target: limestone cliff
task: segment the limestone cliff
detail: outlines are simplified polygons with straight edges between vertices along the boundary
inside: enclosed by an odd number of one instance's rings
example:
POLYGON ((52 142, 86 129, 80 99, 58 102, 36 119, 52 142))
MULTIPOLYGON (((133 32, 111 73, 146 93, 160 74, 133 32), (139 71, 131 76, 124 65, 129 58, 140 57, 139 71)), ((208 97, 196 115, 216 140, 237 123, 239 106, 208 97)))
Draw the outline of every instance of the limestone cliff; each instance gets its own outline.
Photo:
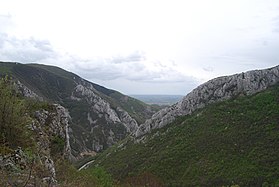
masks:
POLYGON ((93 151, 97 152, 107 147, 112 145, 123 138, 129 133, 134 133, 138 126, 137 121, 131 117, 128 113, 120 107, 114 107, 106 100, 99 96, 97 91, 92 84, 84 81, 80 81, 74 89, 71 95, 71 99, 80 103, 86 103, 88 106, 86 110, 84 111, 86 115, 83 120, 87 121, 87 125, 82 127, 88 130, 82 133, 85 136, 78 136, 77 132, 80 127, 76 126, 70 127, 70 136, 74 143, 75 149, 80 151, 75 151, 77 156, 78 157, 85 153, 89 153, 93 151))
POLYGON ((279 66, 271 68, 262 70, 258 70, 250 71, 244 73, 221 77, 213 79, 199 86, 192 91, 188 94, 179 102, 171 106, 161 110, 153 115, 151 119, 147 119, 145 123, 140 125, 135 134, 136 138, 149 132, 154 129, 161 128, 168 124, 172 122, 179 116, 188 115, 200 108, 202 108, 208 104, 229 99, 241 95, 251 95, 262 91, 273 85, 277 84, 279 81, 279 66))

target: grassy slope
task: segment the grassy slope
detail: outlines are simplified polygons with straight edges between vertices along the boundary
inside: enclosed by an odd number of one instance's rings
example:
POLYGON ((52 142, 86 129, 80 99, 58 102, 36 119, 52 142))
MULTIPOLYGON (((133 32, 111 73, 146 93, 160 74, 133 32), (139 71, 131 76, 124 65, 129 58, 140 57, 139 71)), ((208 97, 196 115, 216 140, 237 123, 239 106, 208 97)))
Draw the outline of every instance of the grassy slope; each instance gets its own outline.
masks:
POLYGON ((54 73, 56 71, 49 71, 43 67, 48 67, 52 70, 56 69, 58 70, 60 69, 55 67, 49 66, 43 66, 43 64, 41 69, 39 65, 32 64, 9 63, 4 62, 0 62, 0 76, 9 75, 13 76, 15 78, 19 79, 22 83, 26 85, 32 90, 33 90, 42 97, 49 100, 54 101, 61 101, 61 98, 70 97, 71 91, 74 87, 74 83, 69 75, 70 73, 61 69, 60 71, 62 72, 64 71, 64 74, 54 73), (64 76, 67 72, 69 76, 64 76))
POLYGON ((243 97, 211 105, 202 110, 196 112, 192 115, 179 118, 171 125, 149 135, 144 143, 133 144, 130 140, 125 146, 115 146, 98 156, 95 163, 106 168, 115 178, 119 180, 133 181, 139 180, 135 177, 142 173, 149 173, 157 177, 167 186, 217 186, 237 184, 241 186, 253 186, 270 185, 279 186, 279 85, 261 93, 248 97, 243 97))

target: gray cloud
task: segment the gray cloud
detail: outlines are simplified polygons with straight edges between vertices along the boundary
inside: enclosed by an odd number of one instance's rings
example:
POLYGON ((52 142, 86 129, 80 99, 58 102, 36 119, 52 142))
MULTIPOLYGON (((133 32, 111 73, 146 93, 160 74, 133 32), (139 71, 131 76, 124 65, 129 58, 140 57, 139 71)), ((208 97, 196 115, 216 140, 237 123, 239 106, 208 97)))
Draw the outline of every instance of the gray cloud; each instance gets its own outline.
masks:
POLYGON ((136 62, 145 60, 146 58, 144 53, 139 51, 136 51, 131 54, 126 56, 119 56, 113 57, 109 60, 113 63, 118 64, 130 62, 136 62))
POLYGON ((137 52, 137 56, 133 53, 134 54, 120 57, 122 58, 117 57, 93 59, 93 60, 72 59, 71 62, 73 64, 72 69, 79 74, 82 75, 88 79, 93 80, 110 81, 116 79, 125 79, 131 81, 156 83, 187 82, 197 82, 195 78, 188 76, 186 76, 179 72, 174 67, 175 63, 171 63, 171 66, 164 65, 160 62, 156 61, 147 61, 145 57, 140 55, 137 52), (150 62, 154 68, 149 67, 150 62), (120 63, 115 63, 115 61, 119 61, 120 63), (124 60, 120 62, 120 59, 124 60))
POLYGON ((213 68, 209 66, 205 67, 202 69, 207 72, 213 72, 213 68))
MULTIPOLYGON (((125 61, 120 63, 114 64, 114 58, 108 59, 91 60, 87 60, 77 59, 74 58, 66 64, 71 64, 68 70, 72 71, 89 80, 93 82, 98 83, 109 88, 117 89, 125 93, 152 94, 156 93, 167 94, 186 94, 199 84, 199 81, 194 77, 184 75, 175 69, 175 63, 171 63, 171 66, 167 66, 159 62, 135 61, 123 60, 125 61), (147 67, 149 62, 155 64, 155 69, 147 67)), ((129 60, 129 55, 127 57, 129 60)))
POLYGON ((23 39, 19 39, 15 37, 11 37, 4 33, 0 33, 0 59, 4 61, 14 61, 26 63, 31 62, 37 62, 50 58, 54 58, 58 55, 57 54, 52 48, 51 44, 47 41, 43 40, 37 40, 33 38, 23 39))
POLYGON ((70 55, 66 56, 60 55, 54 50, 49 42, 45 40, 37 40, 33 38, 21 39, 14 37, 12 37, 4 33, 0 33, 0 59, 3 61, 13 61, 25 63, 42 63, 56 65, 78 74, 82 77, 92 80, 109 81, 117 79, 123 79, 135 82, 158 83, 190 82, 198 82, 192 77, 186 76, 179 72, 175 69, 176 65, 175 62, 167 63, 171 65, 166 65, 159 61, 152 61, 148 59, 143 52, 137 51, 134 52, 125 56, 113 56, 109 58, 102 58, 84 59, 70 55))
POLYGON ((23 39, 9 35, 9 29, 13 27, 12 16, 8 15, 0 15, 0 61, 14 61, 24 63, 40 63, 58 66, 74 73, 93 82, 109 86, 115 89, 119 89, 121 88, 127 92, 135 92, 130 89, 143 90, 143 93, 148 91, 155 93, 159 92, 170 93, 175 93, 177 88, 180 90, 186 89, 181 85, 190 86, 197 85, 198 81, 194 77, 186 76, 177 71, 177 65, 173 60, 167 63, 163 63, 159 61, 149 59, 143 51, 135 51, 129 54, 101 58, 83 59, 76 56, 66 55, 62 55, 55 51, 49 41, 45 40, 39 40, 31 37, 23 39), (111 85, 108 83, 114 83, 111 85), (169 88, 172 88, 170 92, 169 88))
POLYGON ((0 60, 5 61, 14 61, 26 63, 31 62, 38 62, 51 58, 57 58, 58 54, 54 51, 49 41, 45 40, 40 40, 33 38, 20 39, 9 34, 9 30, 13 28, 14 24, 12 20, 12 16, 8 14, 9 15, 0 15, 0 26, 1 24, 0 31, 0 60))

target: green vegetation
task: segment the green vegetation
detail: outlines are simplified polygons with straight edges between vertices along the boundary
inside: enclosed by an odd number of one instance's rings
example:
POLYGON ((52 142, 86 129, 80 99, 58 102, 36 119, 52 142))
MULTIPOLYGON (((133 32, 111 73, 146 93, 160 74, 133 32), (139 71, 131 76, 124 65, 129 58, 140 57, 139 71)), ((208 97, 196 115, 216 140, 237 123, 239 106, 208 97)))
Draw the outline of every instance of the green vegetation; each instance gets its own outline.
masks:
POLYGON ((84 187, 95 187, 93 186, 102 187, 111 187, 113 186, 113 182, 112 178, 103 168, 99 167, 93 168, 94 169, 83 170, 79 171, 68 162, 64 160, 60 160, 56 162, 57 175, 57 179, 59 182, 60 186, 71 187, 77 187, 75 186, 84 187))
POLYGON ((12 69, 12 75, 13 77, 18 79, 32 90, 33 90, 41 96, 51 101, 55 101, 61 103, 62 100, 70 96, 73 89, 75 85, 72 79, 63 75, 53 73, 50 71, 45 70, 45 68, 41 68, 35 67, 32 65, 16 64, 12 69))
POLYGON ((8 150, 16 148, 19 146, 24 147, 28 147, 33 146, 34 142, 30 137, 31 132, 27 126, 29 120, 28 116, 24 113, 26 113, 26 105, 24 100, 19 98, 13 87, 11 78, 6 77, 0 79, 0 130, 1 128, 0 135, 0 154, 7 153, 8 150))
POLYGON ((29 114, 29 106, 26 100, 22 98, 17 92, 12 79, 7 76, 0 79, 0 156, 2 160, 5 155, 13 156, 19 160, 14 164, 10 163, 9 165, 4 167, 1 164, 0 171, 0 186, 9 186, 8 183, 12 184, 17 184, 22 186, 27 184, 30 178, 30 172, 36 178, 40 176, 43 170, 42 165, 37 163, 36 146, 35 136, 33 131, 31 131, 29 126, 32 120, 29 114), (20 154, 25 156, 24 162, 18 158, 20 154), (23 149, 23 153, 19 152, 23 149))
POLYGON ((2 77, 6 75, 11 73, 12 72, 12 68, 14 65, 14 63, 10 63, 0 62, 0 67, 1 65, 0 72, 0 76, 2 76, 2 77))
POLYGON ((104 167, 117 180, 122 184, 133 186, 138 184, 147 186, 151 181, 159 187, 161 183, 166 186, 251 186, 279 186, 279 106, 279 86, 276 86, 266 91, 249 97, 240 97, 223 102, 213 104, 190 115, 179 118, 173 123, 148 135, 139 143, 132 139, 127 139, 112 147, 96 157, 95 165, 104 167))
POLYGON ((65 140, 59 136, 54 136, 53 138, 52 136, 51 143, 51 155, 54 156, 60 153, 60 154, 63 153, 65 144, 65 140))

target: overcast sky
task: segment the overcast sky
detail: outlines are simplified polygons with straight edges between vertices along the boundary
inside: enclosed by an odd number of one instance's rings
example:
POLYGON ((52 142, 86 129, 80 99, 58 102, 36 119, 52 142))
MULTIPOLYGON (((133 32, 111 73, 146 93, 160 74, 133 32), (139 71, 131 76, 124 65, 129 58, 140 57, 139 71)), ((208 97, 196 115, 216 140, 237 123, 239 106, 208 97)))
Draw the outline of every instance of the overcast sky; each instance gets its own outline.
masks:
POLYGON ((249 70, 272 67, 279 64, 279 0, 273 0, 121 0, 0 0, 0 61, 15 61, 25 63, 39 63, 55 65, 75 73, 91 81, 127 94, 176 94, 185 95, 199 84, 218 76, 227 75, 249 70))

